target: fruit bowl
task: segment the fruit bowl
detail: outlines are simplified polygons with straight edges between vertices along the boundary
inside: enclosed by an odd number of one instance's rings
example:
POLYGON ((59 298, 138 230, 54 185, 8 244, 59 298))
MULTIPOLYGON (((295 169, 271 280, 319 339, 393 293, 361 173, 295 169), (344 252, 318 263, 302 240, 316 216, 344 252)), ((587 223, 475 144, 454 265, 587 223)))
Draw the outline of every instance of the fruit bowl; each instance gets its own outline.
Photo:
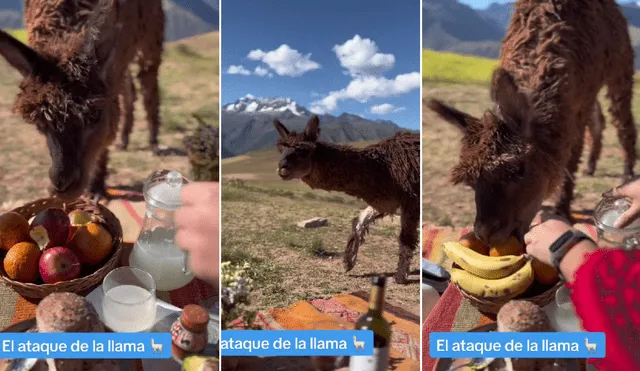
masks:
POLYGON ((48 284, 40 281, 33 283, 27 283, 14 280, 9 277, 2 264, 0 264, 0 281, 10 287, 21 296, 28 298, 41 299, 54 292, 69 292, 82 294, 101 284, 106 274, 120 265, 122 253, 122 227, 116 216, 105 207, 82 198, 70 203, 65 203, 61 200, 56 198, 46 198, 29 203, 12 211, 19 214, 27 220, 31 219, 41 212, 50 208, 59 208, 68 213, 74 210, 82 210, 90 214, 95 222, 105 229, 112 236, 112 247, 108 256, 103 259, 98 265, 84 267, 79 277, 74 279, 48 284))

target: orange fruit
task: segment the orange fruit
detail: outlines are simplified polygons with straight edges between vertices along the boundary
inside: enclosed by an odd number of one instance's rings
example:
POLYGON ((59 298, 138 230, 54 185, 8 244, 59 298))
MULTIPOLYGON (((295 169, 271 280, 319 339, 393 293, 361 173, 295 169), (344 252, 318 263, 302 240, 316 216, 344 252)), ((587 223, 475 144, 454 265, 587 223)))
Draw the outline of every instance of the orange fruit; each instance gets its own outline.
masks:
POLYGON ((511 255, 521 255, 525 252, 524 248, 516 238, 511 236, 503 243, 498 245, 494 245, 490 247, 489 252, 489 256, 495 257, 511 255))
POLYGON ((474 251, 483 255, 489 255, 489 247, 480 240, 475 236, 474 232, 469 232, 461 237, 459 243, 464 246, 473 250, 474 251))
POLYGON ((33 283, 39 279, 39 261, 41 254, 41 252, 37 244, 30 242, 20 242, 15 245, 8 251, 3 263, 5 271, 12 280, 28 283, 33 283))
POLYGON ((29 222, 19 214, 14 212, 9 212, 0 216, 0 249, 8 251, 16 244, 20 242, 30 241, 29 230, 29 222))
POLYGON ((101 262, 111 253, 113 240, 109 232, 98 223, 92 222, 78 227, 68 246, 77 254, 79 261, 83 264, 94 265, 101 262))
POLYGON ((532 267, 534 271, 534 279, 538 282, 545 285, 551 285, 556 283, 559 279, 558 273, 555 268, 540 261, 534 259, 532 262, 532 267))

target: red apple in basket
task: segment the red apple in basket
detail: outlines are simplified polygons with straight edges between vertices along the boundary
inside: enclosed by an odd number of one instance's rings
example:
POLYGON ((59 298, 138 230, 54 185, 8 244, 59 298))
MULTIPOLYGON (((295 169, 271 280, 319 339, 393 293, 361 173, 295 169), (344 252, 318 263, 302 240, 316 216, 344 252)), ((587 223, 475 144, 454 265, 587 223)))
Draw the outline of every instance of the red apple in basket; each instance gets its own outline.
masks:
POLYGON ((43 250, 56 246, 64 246, 66 243, 69 235, 70 221, 68 215, 64 210, 57 208, 49 208, 37 214, 30 225, 30 236, 39 246, 43 250))
POLYGON ((93 221, 91 214, 83 210, 77 209, 72 211, 68 214, 70 221, 69 233, 68 237, 68 241, 72 240, 75 233, 79 227, 87 224, 93 221))
POLYGON ((42 278, 45 283, 50 284, 75 279, 80 275, 81 269, 81 265, 77 256, 71 249, 64 247, 53 247, 44 251, 39 261, 39 271, 42 278))

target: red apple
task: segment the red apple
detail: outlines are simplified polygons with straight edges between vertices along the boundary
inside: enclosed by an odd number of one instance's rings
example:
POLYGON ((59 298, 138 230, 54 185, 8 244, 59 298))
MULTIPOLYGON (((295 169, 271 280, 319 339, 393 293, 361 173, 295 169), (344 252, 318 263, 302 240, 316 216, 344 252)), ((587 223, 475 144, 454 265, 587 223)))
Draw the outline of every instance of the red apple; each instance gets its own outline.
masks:
POLYGON ((91 214, 83 210, 77 209, 72 211, 68 214, 70 221, 69 233, 68 237, 68 241, 72 240, 75 233, 79 227, 87 224, 93 221, 91 214))
POLYGON ((45 283, 50 284, 75 279, 80 275, 81 269, 81 265, 76 255, 71 249, 64 247, 53 247, 44 251, 39 261, 39 269, 40 275, 45 283))
POLYGON ((62 246, 66 244, 69 235, 70 219, 64 210, 57 208, 49 208, 36 215, 31 224, 30 229, 30 236, 40 247, 43 250, 56 246, 62 246))

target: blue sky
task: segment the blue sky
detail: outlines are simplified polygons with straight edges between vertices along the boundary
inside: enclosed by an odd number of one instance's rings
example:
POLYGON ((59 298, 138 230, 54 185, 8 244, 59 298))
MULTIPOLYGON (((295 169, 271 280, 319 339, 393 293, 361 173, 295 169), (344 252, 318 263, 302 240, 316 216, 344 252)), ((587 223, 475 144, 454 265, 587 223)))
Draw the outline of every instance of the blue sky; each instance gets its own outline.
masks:
POLYGON ((346 112, 370 118, 391 120, 404 127, 419 129, 420 119, 420 41, 421 29, 420 22, 421 2, 414 0, 334 0, 318 1, 284 0, 227 0, 222 2, 222 40, 221 67, 222 75, 221 98, 224 105, 248 94, 260 97, 288 97, 317 113, 328 113, 336 115, 346 112))
POLYGON ((474 8, 481 9, 486 8, 492 3, 505 3, 514 2, 514 0, 459 0, 459 2, 466 4, 474 8))

